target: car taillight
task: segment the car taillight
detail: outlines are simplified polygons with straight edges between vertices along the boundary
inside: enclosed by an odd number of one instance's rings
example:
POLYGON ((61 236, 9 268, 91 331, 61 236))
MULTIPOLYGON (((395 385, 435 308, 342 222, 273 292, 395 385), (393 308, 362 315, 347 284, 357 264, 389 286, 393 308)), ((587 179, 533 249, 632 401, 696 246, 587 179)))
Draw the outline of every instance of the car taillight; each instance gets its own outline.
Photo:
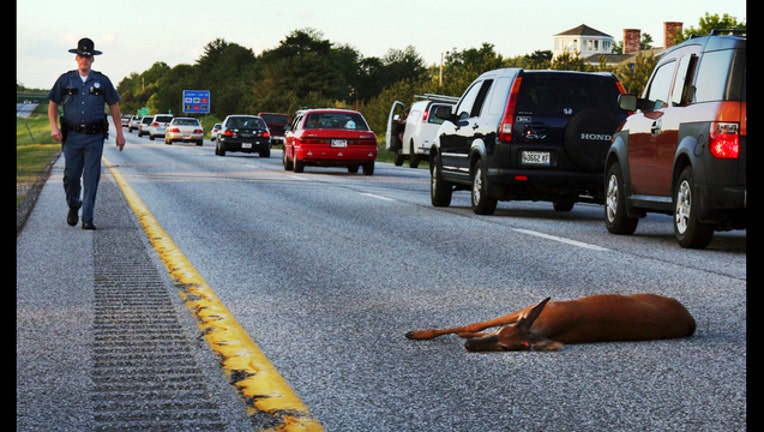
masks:
POLYGON ((200 134, 204 132, 200 129, 195 129, 193 133, 198 134, 200 134))
POLYGON ((426 122, 428 118, 429 112, 428 110, 423 110, 422 121, 422 122, 426 122))
POLYGON ((502 141, 512 141, 512 130, 514 119, 514 115, 521 83, 523 77, 517 77, 514 81, 512 85, 503 118, 499 125, 498 135, 498 139, 502 141))
POLYGON ((711 122, 709 138, 709 150, 714 157, 724 159, 738 159, 740 150, 739 135, 739 124, 731 122, 711 122))
POLYGON ((270 136, 269 132, 265 131, 262 132, 262 137, 270 137, 270 136))
POLYGON ((221 134, 224 136, 227 137, 233 137, 234 135, 232 131, 231 130, 227 130, 221 134))
POLYGON ((151 126, 158 127, 159 125, 159 123, 155 122, 154 121, 151 125, 151 126))

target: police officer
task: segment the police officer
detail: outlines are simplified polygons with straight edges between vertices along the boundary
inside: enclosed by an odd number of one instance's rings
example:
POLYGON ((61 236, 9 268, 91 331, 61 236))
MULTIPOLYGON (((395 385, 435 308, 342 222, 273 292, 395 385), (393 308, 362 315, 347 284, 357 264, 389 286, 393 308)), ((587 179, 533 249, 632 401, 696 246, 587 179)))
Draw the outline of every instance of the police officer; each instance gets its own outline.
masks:
POLYGON ((101 172, 101 160, 104 142, 108 135, 108 122, 105 112, 105 105, 109 106, 110 113, 116 124, 116 145, 121 151, 124 147, 125 140, 121 126, 121 115, 119 105, 120 96, 107 76, 91 69, 95 56, 103 53, 94 49, 94 42, 88 38, 81 38, 76 47, 68 51, 76 54, 77 70, 68 71, 59 77, 47 95, 49 102, 48 115, 53 139, 62 143, 65 162, 63 182, 68 209, 67 220, 68 225, 75 226, 79 220, 78 210, 82 207, 82 229, 91 230, 97 229, 93 222, 95 200, 101 172), (59 128, 59 106, 62 107, 61 123, 59 128))

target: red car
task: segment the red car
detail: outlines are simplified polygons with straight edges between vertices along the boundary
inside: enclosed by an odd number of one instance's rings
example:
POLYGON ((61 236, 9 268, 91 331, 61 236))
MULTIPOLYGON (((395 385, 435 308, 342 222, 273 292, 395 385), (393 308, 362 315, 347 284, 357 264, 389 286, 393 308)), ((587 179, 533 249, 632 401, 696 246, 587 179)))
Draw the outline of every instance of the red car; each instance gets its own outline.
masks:
POLYGON ((357 173, 360 166, 364 175, 373 175, 375 162, 378 153, 377 138, 360 112, 344 109, 323 108, 321 109, 305 109, 297 112, 291 125, 286 128, 283 152, 283 161, 284 169, 300 173, 304 171, 305 166, 334 167, 347 167, 349 173, 357 173))

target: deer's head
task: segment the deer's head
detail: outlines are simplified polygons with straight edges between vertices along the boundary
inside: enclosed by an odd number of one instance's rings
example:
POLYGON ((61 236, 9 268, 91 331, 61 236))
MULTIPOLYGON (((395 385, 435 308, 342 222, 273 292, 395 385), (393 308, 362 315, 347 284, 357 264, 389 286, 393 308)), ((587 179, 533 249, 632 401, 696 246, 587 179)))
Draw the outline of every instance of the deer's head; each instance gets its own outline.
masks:
POLYGON ((494 351, 556 351, 564 344, 535 334, 529 329, 541 313, 551 298, 548 297, 536 305, 528 308, 521 315, 520 319, 515 323, 502 326, 492 334, 477 338, 470 339, 465 342, 465 348, 471 352, 494 351))

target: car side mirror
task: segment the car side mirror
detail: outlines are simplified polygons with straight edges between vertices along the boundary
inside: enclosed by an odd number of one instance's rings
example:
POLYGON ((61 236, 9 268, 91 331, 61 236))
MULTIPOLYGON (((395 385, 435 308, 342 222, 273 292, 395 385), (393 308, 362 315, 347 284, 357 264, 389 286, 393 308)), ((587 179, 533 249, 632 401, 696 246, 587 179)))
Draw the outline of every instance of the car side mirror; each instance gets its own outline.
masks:
POLYGON ((621 109, 629 111, 635 111, 637 108, 637 96, 630 94, 618 94, 618 104, 621 109))

